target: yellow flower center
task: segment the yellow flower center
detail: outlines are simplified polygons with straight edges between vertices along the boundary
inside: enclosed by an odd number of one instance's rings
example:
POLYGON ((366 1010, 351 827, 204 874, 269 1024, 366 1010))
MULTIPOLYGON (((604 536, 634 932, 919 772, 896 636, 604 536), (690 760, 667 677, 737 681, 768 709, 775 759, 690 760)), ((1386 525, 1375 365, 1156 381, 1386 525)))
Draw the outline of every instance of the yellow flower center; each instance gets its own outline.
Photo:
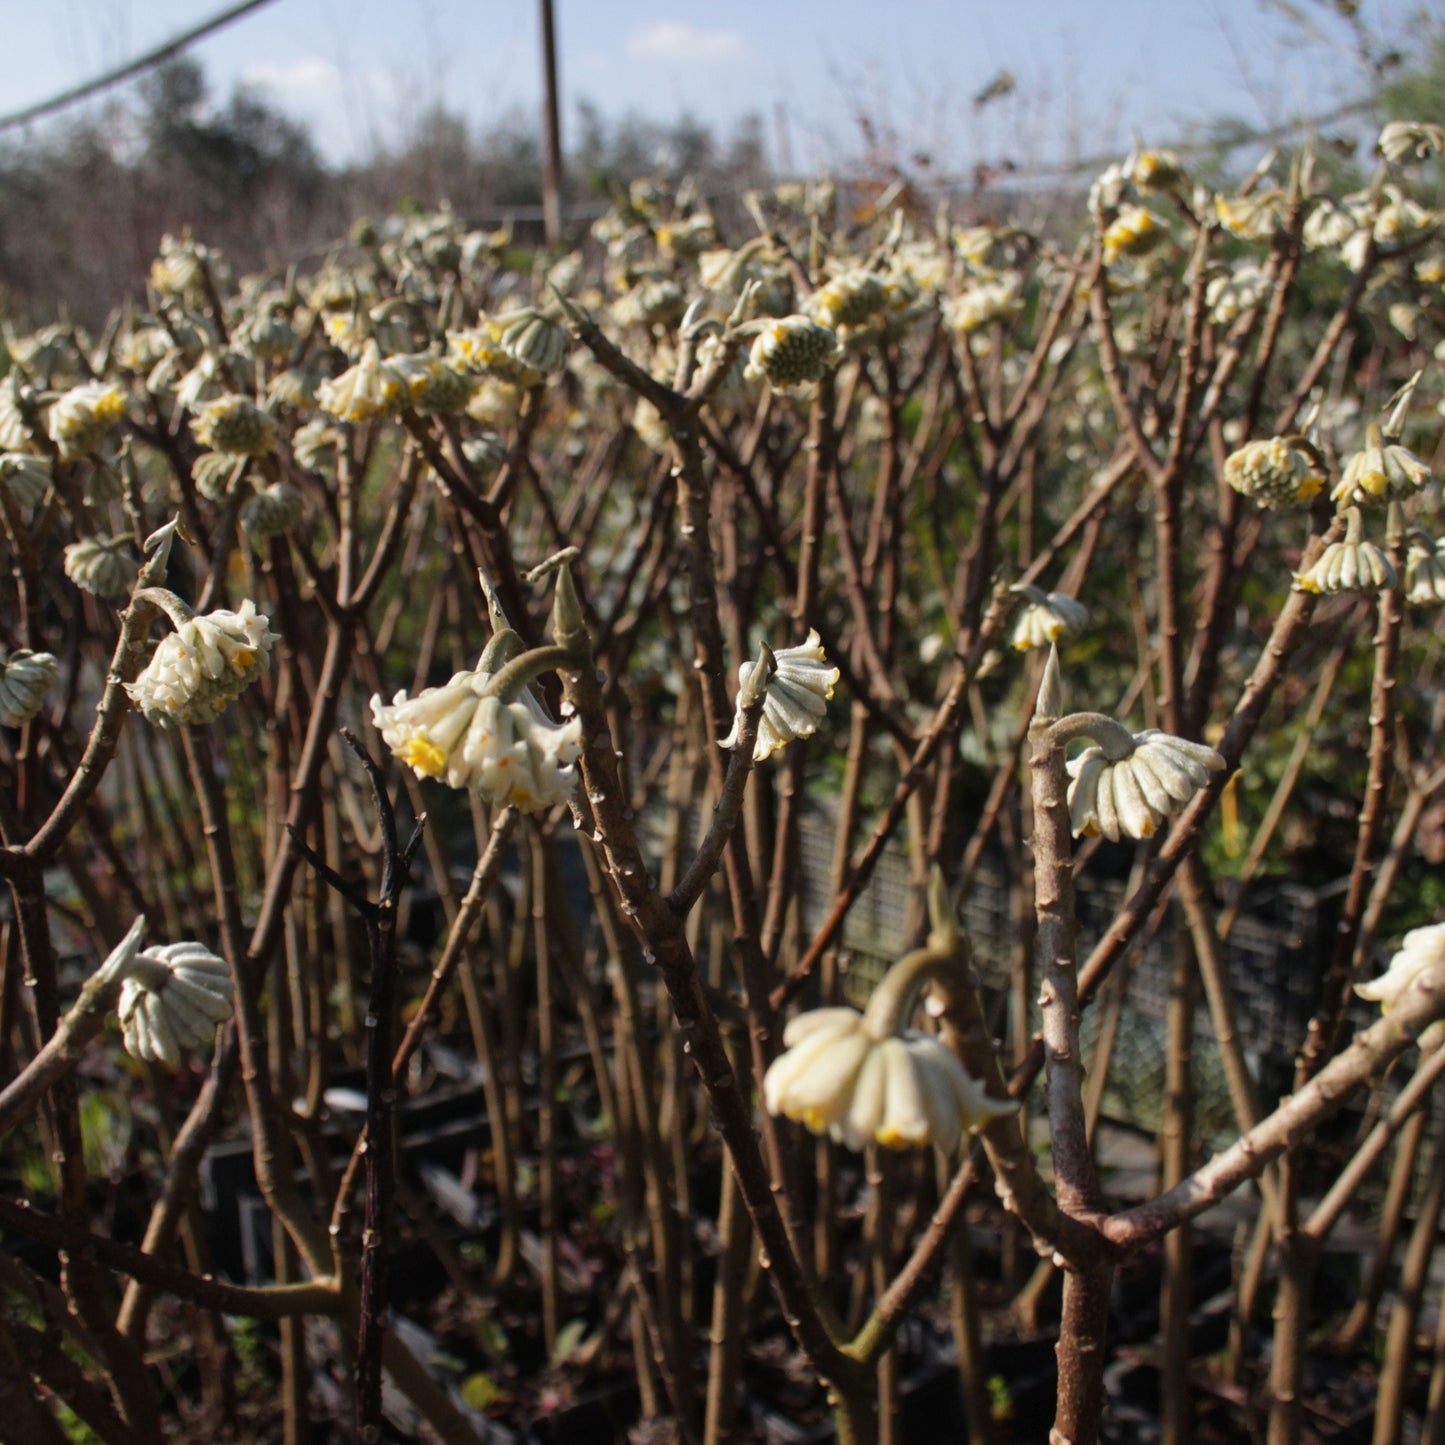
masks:
POLYGON ((440 777, 445 770, 446 754, 423 733, 418 733, 403 744, 397 754, 402 761, 430 777, 440 777))

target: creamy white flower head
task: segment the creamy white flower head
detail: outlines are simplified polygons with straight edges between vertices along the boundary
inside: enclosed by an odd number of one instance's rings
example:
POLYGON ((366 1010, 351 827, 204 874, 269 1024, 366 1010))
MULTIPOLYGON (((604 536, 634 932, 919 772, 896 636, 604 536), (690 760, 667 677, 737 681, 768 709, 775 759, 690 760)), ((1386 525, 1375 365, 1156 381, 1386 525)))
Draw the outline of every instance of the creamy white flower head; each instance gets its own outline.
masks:
POLYGON ((1328 249, 1340 246, 1356 232, 1360 223, 1349 210, 1323 197, 1314 206, 1305 220, 1302 232, 1302 239, 1306 248, 1311 250, 1328 249))
POLYGON ((343 421, 360 422, 379 415, 397 412, 404 406, 407 390, 404 381, 385 366, 375 340, 369 340, 363 345, 358 362, 337 377, 318 386, 316 392, 317 405, 323 410, 343 421))
POLYGON ((1349 457, 1340 480, 1330 494, 1336 502, 1354 506, 1383 506, 1390 501, 1412 497, 1432 480, 1429 466, 1402 444, 1382 442, 1370 445, 1349 457))
MULTIPOLYGON (((818 633, 811 629, 804 644, 775 651, 776 671, 767 683, 753 756, 755 761, 762 761, 794 739, 812 736, 826 712, 826 702, 832 697, 841 672, 828 663, 818 633)), ((747 684, 757 663, 750 661, 739 665, 739 703, 732 729, 719 745, 729 749, 738 745, 747 684)))
POLYGON ((1326 547, 1312 567, 1294 576, 1294 587, 1301 591, 1318 594, 1334 594, 1348 592, 1375 592, 1395 587, 1398 579, 1390 558, 1378 547, 1364 539, 1359 509, 1350 506, 1345 538, 1326 547))
POLYGON ((1308 502, 1322 490, 1326 480, 1320 465, 1295 438, 1272 437, 1247 443, 1227 457, 1223 471, 1224 480, 1233 490, 1251 498, 1260 506, 1272 510, 1308 502))
POLYGON ((182 622, 161 640, 150 662, 133 683, 127 684, 127 691, 149 721, 163 726, 211 722, 267 669, 272 646, 280 637, 267 629, 268 618, 257 613, 253 601, 245 599, 239 612, 221 609, 182 622))
MULTIPOLYGON (((1381 1003, 1384 1014, 1418 981, 1433 976, 1433 982, 1445 982, 1445 922, 1414 929, 1405 935, 1401 948, 1393 957, 1386 973, 1371 981, 1355 984, 1355 994, 1368 1001, 1381 1003)), ((1445 1021, 1437 1021, 1424 1030, 1418 1041, 1422 1051, 1431 1052, 1445 1042, 1445 1021)))
POLYGON ((872 272, 854 269, 837 276, 822 287, 813 298, 811 304, 812 314, 819 323, 832 329, 862 326, 884 309, 888 302, 888 290, 883 280, 872 272))
POLYGON ((220 453, 255 456, 265 455, 274 448, 276 428, 275 417, 246 397, 228 394, 199 405, 190 427, 198 443, 220 453))
POLYGON ((873 1141, 891 1149, 933 1145, 952 1155, 964 1133, 980 1127, 993 1118, 1016 1111, 1014 1102, 990 1099, 982 1082, 969 1076, 955 1055, 935 1037, 913 1033, 879 1038, 866 1026, 865 1015, 849 1007, 819 1009, 797 1015, 784 1029, 785 1050, 768 1069, 763 1086, 764 1105, 770 1113, 783 1115, 858 1151, 873 1141))
POLYGON ((1103 234, 1103 252, 1105 263, 1111 265, 1123 258, 1139 258, 1150 254, 1169 237, 1169 229, 1159 216, 1144 206, 1130 205, 1122 208, 1103 234))
POLYGON ((1125 165, 1116 162, 1111 164, 1092 182, 1088 196, 1089 213, 1097 219, 1101 219, 1118 208, 1122 201, 1130 179, 1125 165))
POLYGON ((387 706, 378 695, 370 700, 374 720, 390 750, 419 776, 440 779, 456 789, 470 788, 498 806, 514 805, 526 812, 535 812, 568 800, 577 782, 576 760, 581 754, 581 721, 576 717, 561 725, 552 722, 525 688, 513 703, 484 692, 494 673, 467 670, 454 675, 444 686, 426 689, 413 699, 401 690, 387 706))
POLYGON ((439 356, 429 353, 418 353, 390 357, 384 364, 384 369, 389 377, 399 382, 404 389, 400 399, 402 404, 424 415, 456 413, 464 411, 473 391, 473 383, 468 376, 439 356))
POLYGON ((793 315, 769 322, 752 343, 745 373, 749 380, 764 378, 776 388, 785 389, 817 381, 836 363, 843 352, 836 331, 802 315, 793 315))
POLYGON ((1407 554, 1405 584, 1407 601, 1417 605, 1445 602, 1445 539, 1433 542, 1426 536, 1416 533, 1411 536, 1407 554))
POLYGON ((44 652, 38 653, 18 648, 7 656, 0 652, 0 726, 19 727, 39 713, 47 692, 58 676, 59 664, 54 655, 44 652))
POLYGON ((1387 199, 1376 214, 1372 229, 1368 224, 1367 202, 1359 206, 1361 226, 1341 247, 1341 256, 1350 268, 1357 271, 1362 268, 1371 235, 1380 253, 1388 254, 1436 230, 1440 222, 1440 213, 1425 208, 1393 187, 1385 187, 1387 199))
POLYGON ((123 966, 124 978, 117 1007, 126 1050, 133 1056, 176 1067, 180 1064, 182 1050, 200 1045, 213 1038, 217 1026, 232 1014, 232 983, 226 963, 197 942, 182 942, 139 951, 123 966))
POLYGON ((1229 272, 1213 277, 1207 284, 1205 298, 1211 317, 1217 324, 1228 325, 1245 311, 1257 305, 1266 293, 1269 282, 1263 270, 1255 264, 1243 264, 1229 272))
POLYGON ((979 282, 945 304, 945 316, 949 325, 961 333, 968 333, 997 321, 1009 320, 1023 309, 1022 278, 1015 273, 1002 276, 998 280, 979 282))
POLYGON ((131 537, 122 535, 90 537, 66 546, 64 554, 64 569, 68 578, 77 585, 97 596, 110 597, 128 595, 136 579, 138 568, 131 556, 131 537))
POLYGON ((1025 651, 1074 637, 1087 625, 1090 616, 1088 608, 1071 596, 1058 592, 1046 593, 1030 583, 1014 588, 1028 600, 1015 623, 1012 636, 1012 645, 1016 650, 1025 651))
POLYGON ((64 460, 76 460, 94 450, 105 437, 125 416, 125 395, 117 385, 98 382, 85 383, 62 394, 51 406, 48 421, 49 433, 64 460))
POLYGON ((1151 729, 1132 736, 1132 750, 1121 756, 1110 756, 1123 750, 1112 742, 1107 746, 1092 746, 1066 764, 1071 780, 1067 796, 1074 836, 1104 836, 1113 842, 1125 837, 1148 839, 1207 785, 1210 773, 1225 768, 1224 759, 1212 748, 1151 729))
POLYGON ((1285 192, 1276 187, 1265 187, 1244 196, 1226 197, 1221 195, 1215 197, 1215 211, 1222 225, 1235 235, 1248 239, 1268 239, 1276 233, 1283 221, 1286 202, 1285 192))
POLYGON ((1135 151, 1125 163, 1128 179, 1141 191, 1176 191, 1186 182, 1187 174, 1177 154, 1169 149, 1142 148, 1135 151))
POLYGON ((641 281, 615 300, 609 309, 612 317, 620 326, 673 326, 682 318, 687 306, 686 294, 677 282, 667 277, 652 277, 641 281))
POLYGON ((1426 159, 1445 150, 1445 128, 1437 124, 1417 122, 1393 121, 1384 125, 1377 142, 1377 149, 1392 165, 1426 159))

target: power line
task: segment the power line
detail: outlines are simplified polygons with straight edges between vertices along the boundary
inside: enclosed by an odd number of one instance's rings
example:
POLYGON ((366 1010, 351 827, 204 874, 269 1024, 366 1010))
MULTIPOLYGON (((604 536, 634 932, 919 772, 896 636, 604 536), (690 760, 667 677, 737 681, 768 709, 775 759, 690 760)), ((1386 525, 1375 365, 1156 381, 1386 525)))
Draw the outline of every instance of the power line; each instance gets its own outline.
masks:
POLYGON ((58 111, 152 69, 209 35, 267 4, 271 0, 244 0, 199 25, 179 35, 141 56, 78 86, 0 118, 0 131, 17 127, 58 111))

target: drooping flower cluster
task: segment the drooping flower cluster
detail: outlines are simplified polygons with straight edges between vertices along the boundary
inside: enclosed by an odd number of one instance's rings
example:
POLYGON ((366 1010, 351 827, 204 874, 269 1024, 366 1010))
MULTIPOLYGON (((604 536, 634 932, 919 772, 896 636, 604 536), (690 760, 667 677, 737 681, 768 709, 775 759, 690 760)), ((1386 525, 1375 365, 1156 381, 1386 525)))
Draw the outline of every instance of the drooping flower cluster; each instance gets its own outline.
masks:
POLYGON ((1349 506, 1378 506, 1415 495, 1432 479, 1429 467, 1411 451, 1398 443, 1378 439, 1349 458, 1340 479, 1330 495, 1338 504, 1349 506))
POLYGON ((183 1049, 199 1046, 213 1037, 217 1026, 231 1016, 233 988, 227 963, 197 942, 180 942, 138 951, 126 967, 118 1007, 125 1048, 134 1057, 178 1067, 183 1049))
POLYGON ((268 617, 258 614, 252 600, 245 599, 239 611, 221 609, 179 621, 175 631, 163 637, 151 660, 126 690, 150 722, 165 725, 210 723, 267 669, 271 648, 280 636, 268 631, 268 617))
MULTIPOLYGON (((1355 991, 1361 998, 1382 1004, 1382 1013, 1387 1013, 1419 980, 1430 978, 1438 984, 1445 983, 1445 922, 1414 929, 1406 934, 1401 947, 1393 957, 1386 972, 1374 980, 1355 984, 1355 991)), ((1431 1052, 1445 1043, 1445 1021, 1437 1021, 1425 1029, 1418 1041, 1422 1051, 1431 1052)))
POLYGON ((1405 582, 1406 600, 1414 605, 1445 602, 1445 539, 1433 541, 1426 535, 1416 532, 1410 536, 1407 548, 1405 582))
POLYGON ((1398 584, 1396 570, 1389 557, 1376 545, 1364 539, 1360 511, 1351 506, 1347 511, 1347 529, 1344 539, 1328 545, 1310 568, 1294 575, 1294 585, 1298 590, 1318 594, 1334 594, 1348 592, 1375 592, 1392 588, 1398 584))
MULTIPOLYGON (((813 735, 826 712, 826 702, 831 699, 841 672, 828 663, 817 631, 810 630, 805 644, 775 651, 776 671, 767 683, 753 757, 761 762, 790 741, 813 735)), ((742 720, 744 694, 756 663, 750 661, 739 665, 739 707, 731 731, 719 744, 725 748, 737 747, 742 720)))
POLYGON ((480 670, 458 672, 443 686, 426 689, 413 699, 400 690, 388 705, 375 695, 370 702, 374 721, 391 751, 420 777, 437 778, 458 789, 472 788, 497 806, 514 805, 524 812, 536 812, 568 800, 577 782, 576 760, 581 755, 581 721, 574 718, 562 724, 553 723, 525 688, 513 702, 487 690, 494 674, 480 670))
POLYGON ((1112 745, 1090 747, 1066 764, 1071 780, 1067 797, 1073 831, 1076 836, 1103 836, 1114 842, 1124 837, 1148 839, 1208 784, 1210 773, 1224 769, 1224 760, 1213 748, 1151 729, 1132 736, 1132 749, 1121 756, 1110 755, 1123 750, 1112 745))
POLYGON ((828 1136, 856 1151, 874 1142, 893 1149, 934 1145, 951 1156, 963 1135, 1015 1110, 1014 1103, 990 1098, 983 1083, 969 1075, 954 1054, 934 1036, 917 1033, 876 1036, 865 1015, 849 1007, 822 1008, 797 1015, 784 1030, 785 1051, 772 1063, 764 1079, 763 1102, 768 1111, 800 1122, 813 1133, 828 1136))
POLYGON ((1016 588, 1028 601, 1016 621, 1012 636, 1012 646, 1018 651, 1026 651, 1077 636, 1087 624, 1090 615, 1087 607, 1069 595, 1059 592, 1045 593, 1033 584, 1025 584, 1016 588))

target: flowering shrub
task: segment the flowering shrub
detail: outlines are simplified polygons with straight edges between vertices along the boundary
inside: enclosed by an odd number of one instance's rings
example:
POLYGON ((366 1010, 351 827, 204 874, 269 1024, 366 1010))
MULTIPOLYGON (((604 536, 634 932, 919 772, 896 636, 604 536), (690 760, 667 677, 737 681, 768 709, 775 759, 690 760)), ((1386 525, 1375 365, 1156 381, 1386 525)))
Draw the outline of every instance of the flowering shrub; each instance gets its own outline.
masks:
MULTIPOLYGON (((870 1441, 897 1408, 897 1372, 876 1369, 944 1270, 972 1431, 991 1430, 978 1320, 1008 1292, 1024 1324, 1058 1333, 1055 1439, 1099 1438, 1111 1279, 1168 1240, 1160 1274, 1169 1418, 1188 1419, 1190 1221, 1231 1191, 1259 1183, 1258 1269, 1238 1280, 1233 1379, 1268 1405, 1272 1441, 1300 1440, 1319 1250, 1437 1077, 1445 972, 1424 862, 1442 791, 1441 605, 1439 216, 1411 195, 1411 167, 1441 148, 1436 125, 1386 130, 1379 173, 1360 194, 1324 195, 1305 156, 1214 195, 1170 151, 1140 151, 1099 178, 1078 243, 901 209, 854 227, 827 185, 751 196, 752 232, 732 236, 688 189, 638 185, 574 252, 509 270, 502 245, 446 211, 369 224, 317 268, 238 278, 200 241, 165 238, 150 287, 101 339, 64 327, 13 339, 0 393, 0 789, 1 967, 0 1126, 11 1163, 40 1159, 54 1207, 0 1197, 0 1229, 65 1250, 70 1313, 12 1309, 26 1266, 0 1280, 0 1353, 37 1440, 75 1373, 101 1438, 152 1438, 225 1396, 226 1333, 196 1355, 201 1383, 146 1363, 169 1308, 301 1321, 315 1354, 340 1361, 334 1329, 356 1336, 356 1424, 380 1439, 383 1368, 432 1433, 455 1442, 481 1437, 388 1314, 387 1267, 429 1176, 397 1150, 400 1100, 432 1085, 440 1035, 486 1101, 465 1184, 496 1222, 482 1267, 444 1249, 458 1319, 490 1322, 489 1408, 521 1427, 612 1367, 643 1371, 641 1401, 691 1440, 742 1439, 741 1388, 767 1335, 790 1334, 844 1441, 870 1441), (1157 1193, 1116 1196, 1091 1152, 1114 1032, 1083 1051, 1079 1018, 1161 925, 1178 957, 1157 1193), (1282 1081, 1240 1046, 1225 948, 1240 902, 1269 868, 1301 874, 1321 857, 1340 912, 1306 985, 1313 1018, 1282 1081), (276 1280, 229 1285, 175 1252, 209 1142, 247 1133, 257 1186, 280 1230, 276 1280), (101 1238, 86 1184, 85 1102, 107 1081, 132 1101, 131 1199, 149 1212, 141 1246, 101 1238), (849 914, 887 849, 906 855, 924 943, 868 981, 849 914), (956 913, 986 853, 1005 859, 1017 936, 1002 993, 986 995, 956 913), (1213 1021, 1238 1142, 1208 1157, 1191 1122, 1195 1000, 1213 1021), (1080 936, 1075 878, 1130 878, 1103 931, 1080 936), (970 1271, 967 1230, 987 1209, 1011 1267, 997 1288, 970 1271), (1379 1123, 1339 1161, 1322 1126, 1347 1100, 1369 1096, 1379 1123), (1064 1277, 1060 1313, 1014 1269, 1024 1242, 1064 1277), (553 1367, 544 1387, 506 1339, 535 1319, 553 1367), (831 873, 801 863, 800 834, 821 820, 833 829, 831 873), (1405 935, 1395 968, 1358 991, 1389 1013, 1350 1013, 1351 989, 1405 935), (364 1130, 344 1117, 348 1069, 366 1069, 364 1130), (186 941, 138 953, 141 910, 186 941), (1046 1168, 1018 1105, 1047 1126, 1046 1168), (1258 1341, 1276 1276, 1274 1343, 1258 1341), (750 1259, 777 1297, 747 1289, 750 1259)), ((308 1350, 286 1349, 280 1396, 298 1431, 308 1350)), ((1399 1422, 1410 1361, 1404 1344, 1380 1388, 1381 1419, 1399 1422)), ((1391 1155, 1400 1201, 1422 1137, 1412 1129, 1391 1155)), ((1397 1243, 1399 1209, 1378 1231, 1382 1262, 1397 1243)), ((1371 1320, 1389 1272, 1363 1291, 1371 1320)))

